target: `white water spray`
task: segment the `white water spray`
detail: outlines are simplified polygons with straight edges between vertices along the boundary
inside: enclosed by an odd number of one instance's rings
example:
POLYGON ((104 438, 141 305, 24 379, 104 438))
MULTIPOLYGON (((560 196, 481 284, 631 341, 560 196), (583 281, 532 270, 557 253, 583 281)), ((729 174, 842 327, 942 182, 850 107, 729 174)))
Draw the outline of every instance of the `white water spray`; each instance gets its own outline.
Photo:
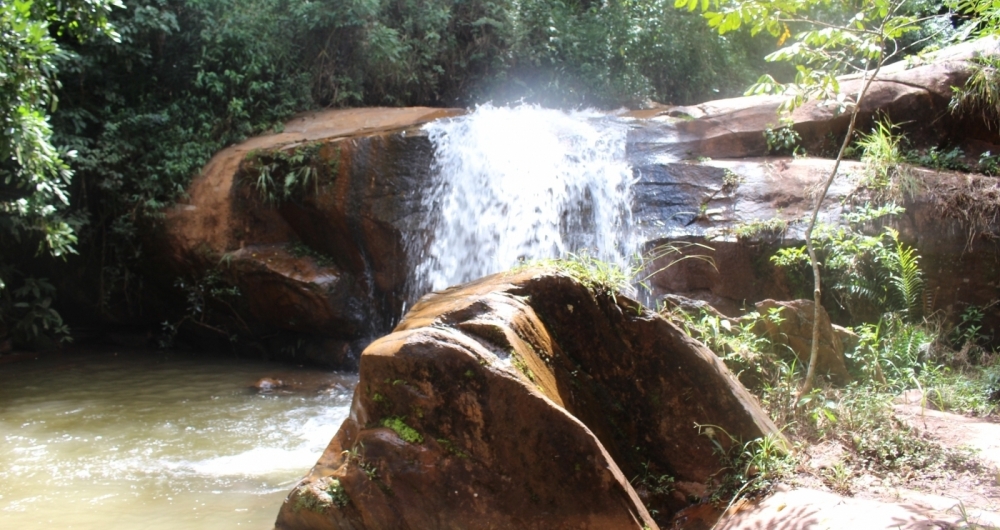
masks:
POLYGON ((625 156, 627 126, 611 117, 591 111, 569 113, 526 105, 513 108, 487 105, 466 116, 434 122, 425 126, 435 150, 436 181, 424 200, 424 207, 431 213, 425 233, 431 240, 413 251, 417 257, 414 291, 417 296, 429 289, 438 290, 510 268, 522 260, 554 258, 584 251, 603 260, 623 263, 631 251, 629 237, 632 173, 625 156))

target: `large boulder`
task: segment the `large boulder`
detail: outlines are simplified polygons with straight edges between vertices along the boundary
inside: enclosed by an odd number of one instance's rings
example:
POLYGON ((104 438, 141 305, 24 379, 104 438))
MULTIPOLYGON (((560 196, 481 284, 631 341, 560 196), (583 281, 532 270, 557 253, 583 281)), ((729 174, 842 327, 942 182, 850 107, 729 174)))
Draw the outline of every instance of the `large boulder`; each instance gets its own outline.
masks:
MULTIPOLYGON (((796 357, 802 366, 808 366, 811 354, 813 327, 816 304, 810 300, 777 301, 768 299, 755 304, 757 311, 764 316, 759 322, 760 332, 775 344, 787 346, 796 357)), ((845 347, 840 336, 835 330, 825 309, 819 307, 819 343, 817 351, 816 374, 828 376, 834 384, 843 385, 851 381, 844 359, 845 347)))
POLYGON ((465 111, 450 109, 414 108, 371 108, 315 112, 296 117, 276 133, 250 139, 217 153, 190 185, 186 200, 167 210, 156 251, 167 283, 180 276, 193 283, 210 274, 239 289, 239 300, 218 312, 231 321, 229 327, 264 344, 275 355, 342 368, 355 368, 357 342, 382 333, 402 314, 407 269, 404 243, 415 224, 412 219, 423 214, 420 196, 432 167, 432 149, 420 125, 465 111), (272 186, 283 186, 286 176, 281 170, 300 170, 304 167, 313 172, 307 192, 280 196, 280 191, 263 187, 258 180, 268 171, 272 186))
POLYGON ((311 473, 293 490, 282 507, 276 525, 281 530, 305 528, 654 528, 681 508, 704 496, 727 464, 719 451, 765 435, 782 437, 758 405, 714 354, 670 323, 631 300, 594 289, 553 269, 531 269, 501 274, 425 296, 390 334, 369 345, 360 359, 360 377, 349 416, 311 473))

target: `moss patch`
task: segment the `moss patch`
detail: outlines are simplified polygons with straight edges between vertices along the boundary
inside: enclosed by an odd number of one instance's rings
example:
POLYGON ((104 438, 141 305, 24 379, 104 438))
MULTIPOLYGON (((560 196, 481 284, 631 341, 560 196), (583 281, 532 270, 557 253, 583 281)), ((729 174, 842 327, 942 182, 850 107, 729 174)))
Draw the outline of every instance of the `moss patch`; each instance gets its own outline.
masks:
POLYGON ((389 417, 382 420, 381 425, 391 429, 405 441, 409 443, 418 444, 423 443, 424 439, 420 433, 405 423, 401 417, 389 417))

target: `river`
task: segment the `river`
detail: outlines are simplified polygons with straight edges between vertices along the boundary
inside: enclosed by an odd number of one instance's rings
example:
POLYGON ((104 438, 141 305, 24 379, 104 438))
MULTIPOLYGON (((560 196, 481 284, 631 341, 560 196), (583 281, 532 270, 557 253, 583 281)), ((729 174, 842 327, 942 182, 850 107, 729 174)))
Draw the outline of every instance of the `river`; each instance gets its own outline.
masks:
POLYGON ((130 352, 122 350, 97 353, 44 355, 40 358, 0 365, 0 519, 4 528, 31 529, 270 529, 287 492, 314 464, 347 415, 357 376, 291 367, 279 364, 168 352, 130 352), (327 389, 261 395, 249 387, 265 375, 327 389))

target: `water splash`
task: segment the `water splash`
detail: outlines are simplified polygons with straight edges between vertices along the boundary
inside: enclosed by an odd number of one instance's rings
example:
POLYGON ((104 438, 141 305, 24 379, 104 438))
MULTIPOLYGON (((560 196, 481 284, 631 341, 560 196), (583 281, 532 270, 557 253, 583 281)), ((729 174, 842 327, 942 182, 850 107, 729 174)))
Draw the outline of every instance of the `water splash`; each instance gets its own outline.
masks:
POLYGON ((615 118, 592 111, 570 113, 527 105, 511 108, 486 105, 463 117, 434 122, 425 126, 435 150, 436 181, 424 198, 424 206, 431 214, 423 232, 430 237, 411 253, 417 257, 413 293, 415 298, 429 289, 438 290, 510 268, 523 259, 554 258, 585 250, 599 259, 622 264, 631 252, 630 232, 632 171, 625 159, 627 125, 615 118))

